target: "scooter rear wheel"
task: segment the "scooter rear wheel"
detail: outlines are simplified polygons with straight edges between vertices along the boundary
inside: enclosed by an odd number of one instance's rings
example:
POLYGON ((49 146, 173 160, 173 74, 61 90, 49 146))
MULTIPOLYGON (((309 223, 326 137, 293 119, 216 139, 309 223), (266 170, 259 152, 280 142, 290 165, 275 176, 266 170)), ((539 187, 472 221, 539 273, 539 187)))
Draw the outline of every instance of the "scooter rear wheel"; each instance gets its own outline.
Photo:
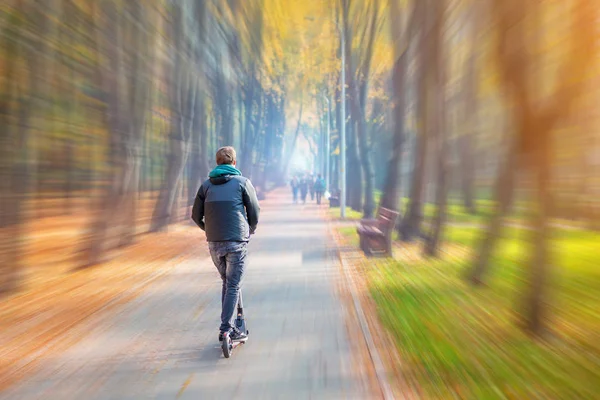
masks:
POLYGON ((233 348, 233 344, 228 332, 223 335, 223 340, 221 345, 224 357, 229 358, 232 352, 233 348))

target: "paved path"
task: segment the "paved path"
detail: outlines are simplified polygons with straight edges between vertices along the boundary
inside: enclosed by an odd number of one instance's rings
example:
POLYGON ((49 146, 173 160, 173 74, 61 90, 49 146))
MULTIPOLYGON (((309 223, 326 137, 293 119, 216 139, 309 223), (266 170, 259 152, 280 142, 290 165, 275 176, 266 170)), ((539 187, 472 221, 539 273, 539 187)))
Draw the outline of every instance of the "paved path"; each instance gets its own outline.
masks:
MULTIPOLYGON (((89 334, 62 356, 44 362, 38 372, 0 395, 0 399, 236 399, 300 399, 373 398, 378 396, 368 392, 369 384, 357 366, 356 355, 351 352, 343 309, 336 294, 340 275, 339 268, 327 247, 329 243, 326 223, 314 214, 315 207, 288 204, 287 193, 279 192, 263 203, 262 219, 256 236, 250 245, 250 263, 244 286, 244 294, 250 341, 238 348, 230 360, 223 359, 217 338, 220 309, 220 280, 208 256, 183 260, 173 271, 150 286, 140 297, 104 319, 83 327, 89 334)), ((206 246, 199 238, 198 246, 206 246)))

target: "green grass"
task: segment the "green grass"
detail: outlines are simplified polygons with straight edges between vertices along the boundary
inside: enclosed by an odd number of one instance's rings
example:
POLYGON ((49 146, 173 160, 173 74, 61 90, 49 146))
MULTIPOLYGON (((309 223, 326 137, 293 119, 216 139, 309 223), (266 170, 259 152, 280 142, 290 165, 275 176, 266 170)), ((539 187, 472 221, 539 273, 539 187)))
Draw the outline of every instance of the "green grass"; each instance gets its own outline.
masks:
MULTIPOLYGON (((549 326, 554 335, 547 341, 533 340, 516 326, 523 309, 521 301, 527 281, 528 239, 530 232, 515 228, 506 228, 495 254, 486 288, 473 288, 463 280, 463 273, 470 264, 470 248, 476 243, 480 232, 477 228, 448 227, 447 238, 451 244, 444 258, 439 260, 406 257, 398 260, 369 260, 368 283, 382 322, 394 337, 403 362, 402 370, 420 387, 424 398, 509 399, 592 399, 600 392, 600 235, 587 231, 559 231, 551 246, 555 256, 549 288, 550 310, 549 326)), ((353 232, 345 227, 344 237, 352 238, 353 232)))
MULTIPOLYGON (((492 213, 493 207, 493 203, 486 200, 481 200, 477 202, 477 214, 470 214, 463 208, 462 204, 451 202, 448 207, 448 214, 449 222, 462 223, 470 223, 474 224, 481 223, 492 213)), ((360 220, 364 214, 347 207, 346 210, 346 219, 351 220, 360 220)), ((434 204, 426 203, 424 207, 424 217, 427 219, 431 219, 434 215, 436 208, 434 204)), ((335 218, 339 218, 340 212, 340 208, 330 208, 330 215, 335 218)), ((403 201, 403 208, 405 211, 408 199, 404 198, 403 201)), ((379 195, 376 193, 376 204, 379 204, 379 195)))
MULTIPOLYGON (((363 215, 363 213, 353 210, 347 207, 346 210, 346 220, 357 221, 361 219, 363 215)), ((336 219, 340 219, 340 210, 339 206, 334 208, 329 208, 329 212, 332 217, 336 219)))
MULTIPOLYGON (((476 213, 472 214, 467 211, 463 205, 462 201, 458 199, 450 199, 447 209, 448 222, 452 224, 473 225, 483 225, 492 214, 494 212, 495 202, 491 200, 483 199, 479 199, 475 200, 476 213)), ((505 220, 517 224, 523 224, 527 223, 528 211, 528 204, 524 202, 517 202, 513 208, 513 212, 505 220)), ((427 221, 432 219, 435 215, 436 207, 434 203, 425 203, 423 211, 424 219, 427 221)), ((361 220, 363 212, 353 210, 347 207, 346 212, 346 220, 361 220)), ((340 212, 339 208, 330 208, 330 215, 334 218, 339 218, 340 212)), ((402 211, 406 212, 409 200, 408 198, 402 198, 402 211)), ((381 192, 376 192, 375 195, 376 204, 378 204, 381 196, 381 192)), ((567 225, 570 221, 561 221, 567 225)))
POLYGON ((352 245, 356 245, 358 248, 359 242, 359 238, 356 231, 356 227, 345 227, 343 228, 339 228, 339 231, 342 236, 348 241, 348 244, 352 245))

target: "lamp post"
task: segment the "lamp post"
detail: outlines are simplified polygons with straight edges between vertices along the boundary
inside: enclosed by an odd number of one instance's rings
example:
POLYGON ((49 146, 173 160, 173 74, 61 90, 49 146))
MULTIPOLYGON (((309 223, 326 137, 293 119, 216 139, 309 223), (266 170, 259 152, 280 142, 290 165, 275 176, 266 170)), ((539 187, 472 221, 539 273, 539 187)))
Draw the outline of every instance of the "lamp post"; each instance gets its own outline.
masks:
POLYGON ((327 103, 328 110, 327 115, 327 124, 326 143, 326 147, 325 152, 326 150, 325 167, 325 178, 326 190, 329 191, 330 189, 330 155, 331 151, 330 149, 331 121, 331 111, 330 100, 326 95, 322 95, 327 103))
POLYGON ((346 216, 346 139, 346 101, 345 78, 346 73, 345 69, 345 33, 343 28, 340 29, 339 25, 336 24, 340 30, 341 42, 341 74, 340 78, 341 84, 341 118, 340 141, 340 175, 341 185, 340 192, 340 216, 343 220, 346 216))

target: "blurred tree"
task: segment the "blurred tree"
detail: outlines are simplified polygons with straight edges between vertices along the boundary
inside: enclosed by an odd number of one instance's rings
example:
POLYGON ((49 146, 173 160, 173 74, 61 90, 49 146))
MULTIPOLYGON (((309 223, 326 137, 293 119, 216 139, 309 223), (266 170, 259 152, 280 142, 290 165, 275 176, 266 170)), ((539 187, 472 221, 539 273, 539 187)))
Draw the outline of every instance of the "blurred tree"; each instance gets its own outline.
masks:
POLYGON ((300 95, 298 115, 295 132, 292 139, 291 146, 287 154, 284 158, 285 159, 283 171, 284 171, 284 176, 288 174, 290 162, 295 150, 296 145, 301 128, 302 123, 303 107, 303 97, 304 96, 300 95))
POLYGON ((0 131, 0 170, 2 174, 0 181, 0 295, 6 294, 16 290, 19 284, 22 265, 21 260, 21 222, 22 215, 20 193, 15 187, 20 180, 16 181, 17 176, 21 179, 25 178, 19 174, 22 170, 18 160, 24 149, 26 142, 19 139, 19 131, 17 122, 14 117, 16 111, 18 111, 19 101, 17 97, 17 71, 20 52, 19 48, 21 29, 24 17, 23 10, 16 8, 8 10, 2 25, 3 43, 2 53, 7 57, 3 62, 4 78, 2 84, 2 101, 0 105, 0 121, 2 127, 0 131))
POLYGON ((429 131, 428 127, 427 98, 428 84, 426 71, 430 68, 430 43, 432 31, 432 24, 427 12, 428 1, 419 1, 416 5, 415 13, 418 20, 417 24, 420 28, 420 36, 418 50, 418 59, 419 71, 417 79, 417 95, 416 115, 417 123, 417 141, 410 189, 408 209, 398 228, 401 239, 408 242, 421 235, 421 224, 423 217, 423 202, 426 158, 427 154, 429 131))
POLYGON ((172 9, 173 20, 171 21, 172 37, 172 72, 169 80, 169 98, 171 110, 171 124, 169 136, 169 152, 165 180, 155 207, 150 230, 154 232, 164 230, 176 217, 183 186, 183 173, 189 154, 191 138, 198 127, 194 127, 195 114, 198 110, 196 100, 200 97, 198 93, 201 89, 202 53, 201 53, 204 29, 204 12, 205 2, 200 0, 189 0, 174 5, 172 9))
POLYGON ((152 45, 153 38, 143 27, 151 24, 154 20, 149 10, 135 2, 103 1, 95 15, 99 38, 96 44, 100 55, 105 58, 98 63, 98 74, 101 78, 106 102, 106 122, 110 137, 108 184, 96 206, 96 211, 91 222, 89 242, 82 261, 83 266, 93 265, 99 262, 109 248, 106 241, 108 227, 117 228, 118 245, 123 246, 131 244, 134 239, 136 228, 136 209, 135 202, 140 180, 140 162, 142 143, 150 97, 152 90, 150 75, 153 68, 152 45), (135 15, 138 21, 133 21, 128 15, 135 15))
POLYGON ((45 38, 48 32, 54 32, 53 22, 45 13, 44 4, 28 1, 18 1, 11 7, 7 7, 2 26, 3 45, 2 52, 5 56, 4 67, 4 78, 2 84, 2 100, 0 104, 0 141, 0 168, 2 172, 0 188, 0 295, 17 289, 22 273, 22 253, 23 229, 25 222, 25 207, 32 171, 30 167, 30 153, 34 139, 32 118, 43 109, 43 100, 37 97, 43 88, 42 74, 48 63, 45 55, 48 46, 45 38))
POLYGON ((351 109, 353 110, 356 133, 364 183, 364 203, 363 210, 364 218, 372 218, 375 209, 374 190, 374 173, 372 163, 370 159, 370 151, 367 124, 367 98, 375 40, 378 32, 379 3, 377 0, 373 0, 368 26, 365 30, 366 39, 366 46, 364 52, 360 58, 360 64, 357 68, 356 74, 351 75, 350 87, 355 90, 351 93, 352 97, 351 104, 351 109))
POLYGON ((240 168, 243 171, 251 172, 253 156, 252 146, 260 133, 259 128, 263 114, 264 91, 262 90, 261 83, 259 79, 259 72, 262 67, 262 58, 258 55, 262 55, 263 39, 263 11, 259 4, 255 4, 249 11, 248 31, 249 43, 241 49, 246 50, 243 54, 242 72, 240 78, 241 91, 243 95, 244 121, 241 140, 240 168))
POLYGON ((543 16, 547 6, 562 7, 558 5, 548 5, 532 1, 524 3, 513 0, 493 0, 491 11, 498 24, 497 55, 501 72, 508 94, 515 105, 513 111, 516 128, 513 144, 504 161, 504 165, 499 173, 496 186, 496 211, 488 223, 487 233, 483 240, 470 276, 472 283, 480 284, 488 268, 491 252, 498 236, 502 217, 506 212, 512 195, 515 173, 526 168, 534 174, 535 200, 536 208, 532 216, 533 240, 533 251, 529 275, 529 289, 525 299, 527 329, 536 335, 544 332, 544 308, 548 275, 548 241, 550 227, 548 223, 550 206, 552 202, 549 186, 553 151, 552 132, 558 124, 568 118, 585 85, 585 73, 591 62, 595 37, 596 6, 585 0, 574 1, 571 6, 565 5, 572 15, 568 30, 566 52, 562 58, 562 63, 555 76, 556 83, 551 93, 536 93, 532 83, 539 77, 540 64, 545 60, 529 48, 539 49, 543 16), (515 163, 517 154, 524 158, 515 163), (538 35, 530 35, 532 31, 538 35))
POLYGON ((427 114, 427 123, 433 147, 433 154, 437 162, 435 172, 437 176, 436 191, 436 211, 432 223, 431 231, 426 239, 424 251, 427 256, 437 256, 439 252, 439 246, 446 219, 446 213, 449 169, 448 160, 447 139, 449 135, 448 130, 446 105, 447 79, 447 67, 449 58, 444 50, 444 39, 445 35, 444 28, 444 16, 446 1, 436 0, 431 8, 432 28, 430 43, 430 62, 427 66, 428 82, 427 103, 430 110, 427 114))
POLYGON ((358 93, 355 83, 355 74, 357 70, 357 64, 353 55, 354 25, 350 19, 350 9, 352 4, 352 0, 341 0, 341 17, 343 34, 345 38, 344 42, 345 46, 344 53, 346 65, 346 76, 344 82, 348 87, 346 93, 346 109, 347 121, 341 121, 346 123, 346 141, 347 147, 346 151, 347 163, 346 179, 347 185, 347 203, 354 211, 362 211, 363 207, 363 174, 359 156, 356 120, 359 116, 359 112, 356 108, 354 101, 358 101, 358 93))
POLYGON ((475 176, 475 153, 473 148, 475 139, 475 126, 478 106, 477 95, 478 76, 477 63, 478 51, 477 53, 478 36, 481 31, 482 21, 480 9, 482 5, 475 3, 468 6, 468 10, 463 15, 463 23, 470 37, 465 39, 470 39, 470 48, 468 52, 464 73, 461 78, 460 110, 463 130, 459 133, 458 143, 462 197, 464 207, 470 214, 476 214, 476 208, 474 200, 475 176))
POLYGON ((408 115, 406 104, 409 57, 411 45, 414 40, 416 25, 419 18, 416 14, 417 6, 413 5, 403 8, 409 16, 402 18, 398 1, 391 0, 390 5, 390 21, 405 21, 402 23, 390 23, 395 58, 392 77, 393 87, 394 120, 393 125, 393 148, 387 169, 386 178, 380 203, 381 207, 394 210, 399 210, 400 206, 399 194, 400 190, 400 170, 405 139, 405 121, 408 115))

